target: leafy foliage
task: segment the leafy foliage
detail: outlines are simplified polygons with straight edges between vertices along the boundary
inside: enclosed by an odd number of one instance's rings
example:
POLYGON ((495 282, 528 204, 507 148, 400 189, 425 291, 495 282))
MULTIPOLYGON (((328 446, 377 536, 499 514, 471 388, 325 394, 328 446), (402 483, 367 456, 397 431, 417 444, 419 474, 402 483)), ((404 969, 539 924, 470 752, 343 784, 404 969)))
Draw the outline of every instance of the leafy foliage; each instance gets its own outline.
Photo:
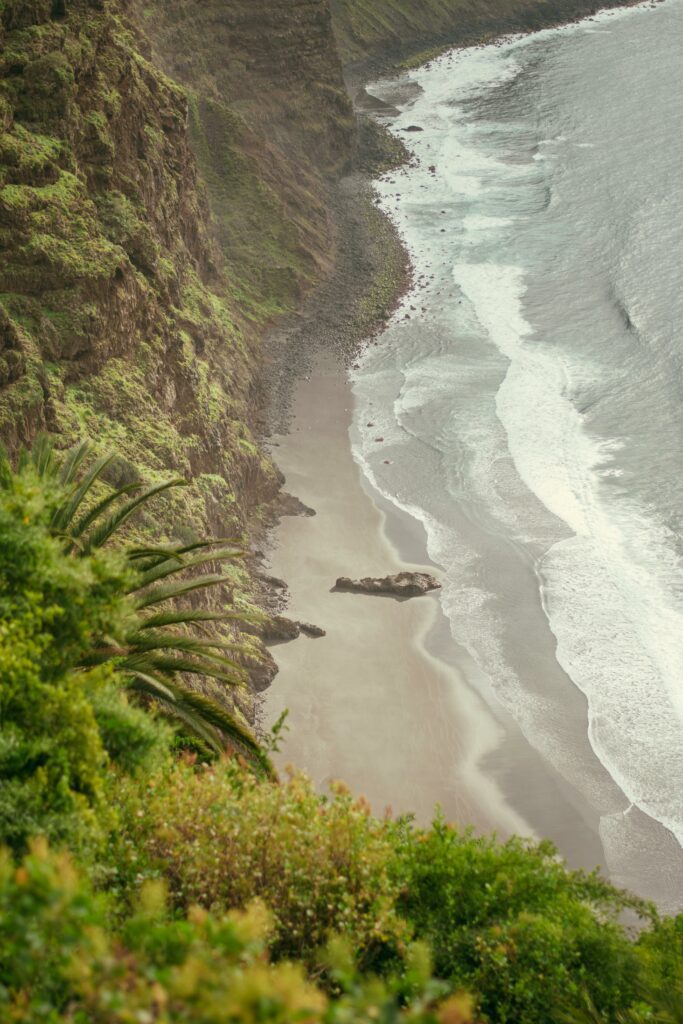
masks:
POLYGON ((106 757, 87 692, 111 678, 111 668, 102 666, 83 673, 74 670, 101 634, 122 629, 127 612, 121 598, 125 569, 117 557, 103 553, 86 560, 74 561, 63 554, 49 530, 50 505, 42 488, 23 475, 0 500, 0 836, 18 849, 31 834, 44 833, 55 839, 68 840, 77 846, 102 834, 108 815, 103 800, 103 773, 106 757))
MULTIPOLYGON (((651 907, 614 889, 597 876, 569 872, 549 845, 513 840, 503 845, 458 832, 438 818, 430 829, 418 829, 408 820, 378 820, 340 784, 322 798, 300 774, 281 783, 232 759, 200 764, 190 755, 173 762, 170 726, 126 699, 137 679, 194 691, 175 678, 192 662, 198 675, 205 660, 215 679, 228 674, 194 632, 215 615, 170 602, 202 586, 216 553, 210 546, 114 546, 120 530, 151 496, 149 488, 129 483, 117 491, 102 481, 103 461, 89 463, 85 449, 59 456, 43 441, 12 470, 0 467, 0 838, 13 852, 0 857, 0 1020, 60 1024, 275 1022, 473 1024, 680 1024, 683 986, 683 919, 660 921, 651 907), (637 936, 621 923, 624 910, 640 913, 645 927, 637 936), (75 870, 67 856, 49 853, 46 841, 70 849, 88 877, 75 870)), ((218 736, 223 711, 202 706, 201 735, 218 736)))
MULTIPOLYGON (((126 679, 131 688, 153 699, 217 752, 224 750, 226 737, 256 760, 264 771, 272 770, 258 743, 236 717, 183 682, 179 673, 214 679, 228 686, 238 686, 242 677, 237 663, 224 652, 235 648, 230 642, 197 633, 204 624, 228 622, 238 616, 226 610, 214 611, 168 605, 205 589, 230 582, 224 573, 203 570, 239 556, 238 549, 201 541, 190 545, 136 546, 129 543, 121 551, 128 570, 117 577, 121 598, 128 597, 126 621, 118 631, 105 620, 98 634, 91 634, 91 645, 80 652, 72 667, 110 666, 126 679)), ((53 441, 44 435, 38 438, 31 451, 21 450, 16 475, 5 456, 0 462, 0 486, 8 496, 21 491, 21 482, 27 479, 46 496, 44 528, 59 542, 63 554, 79 562, 91 562, 104 547, 115 541, 132 516, 162 492, 186 483, 177 477, 146 487, 139 479, 114 489, 104 484, 103 475, 114 459, 112 455, 90 460, 90 447, 86 442, 63 454, 56 453, 53 441)))
POLYGON ((665 992, 680 992, 683 963, 683 922, 660 921, 650 906, 612 887, 598 876, 568 871, 549 844, 513 839, 505 844, 461 833, 437 819, 430 829, 415 828, 408 820, 379 820, 370 816, 367 804, 339 785, 328 798, 317 795, 306 778, 298 774, 282 785, 259 781, 232 763, 200 769, 182 764, 127 809, 124 831, 138 859, 125 867, 128 876, 165 878, 174 904, 184 911, 195 902, 216 913, 262 899, 272 912, 271 955, 302 960, 313 975, 330 977, 324 949, 331 933, 347 941, 352 961, 361 971, 406 979, 415 940, 432 950, 436 977, 446 980, 449 990, 472 992, 479 1017, 488 1024, 567 1024, 591 1006, 595 1021, 678 1022, 667 1007, 665 992), (627 909, 641 914, 644 928, 637 941, 620 920, 627 909))
POLYGON ((419 948, 412 951, 407 977, 384 982, 361 978, 343 942, 331 943, 327 958, 338 986, 333 1000, 306 978, 301 964, 268 963, 267 948, 273 920, 263 905, 256 901, 241 911, 216 916, 193 907, 185 918, 174 918, 167 913, 163 884, 148 883, 142 891, 136 911, 117 934, 108 929, 104 902, 75 871, 68 857, 52 855, 44 844, 37 844, 16 869, 7 857, 0 862, 0 1013, 4 1019, 33 1024, 39 1021, 114 1024, 145 1021, 161 1024, 292 1024, 295 1020, 311 1024, 369 1024, 378 1020, 386 1024, 471 1024, 470 1004, 464 996, 436 1006, 445 988, 429 979, 429 957, 419 948))
POLYGON ((503 845, 456 832, 439 819, 417 844, 410 836, 402 851, 399 871, 405 887, 400 902, 400 911, 415 924, 418 935, 429 940, 435 952, 438 973, 482 993, 482 1009, 486 1018, 501 1024, 562 1021, 565 1004, 577 1005, 584 991, 605 1019, 636 1000, 639 968, 638 953, 617 921, 627 906, 652 919, 653 909, 611 887, 597 876, 567 871, 548 842, 537 846, 515 838, 503 845))
POLYGON ((319 967, 319 953, 331 931, 353 937, 355 958, 362 967, 378 966, 388 955, 397 960, 411 933, 394 909, 399 885, 390 875, 393 826, 372 818, 366 801, 355 798, 339 784, 330 799, 320 800, 305 777, 298 774, 280 785, 262 784, 228 761, 198 772, 181 764, 146 800, 143 819, 135 813, 132 823, 136 849, 144 848, 169 882, 172 898, 183 907, 196 903, 209 907, 238 908, 257 898, 264 900, 274 916, 273 952, 275 956, 302 959, 313 968, 319 967))

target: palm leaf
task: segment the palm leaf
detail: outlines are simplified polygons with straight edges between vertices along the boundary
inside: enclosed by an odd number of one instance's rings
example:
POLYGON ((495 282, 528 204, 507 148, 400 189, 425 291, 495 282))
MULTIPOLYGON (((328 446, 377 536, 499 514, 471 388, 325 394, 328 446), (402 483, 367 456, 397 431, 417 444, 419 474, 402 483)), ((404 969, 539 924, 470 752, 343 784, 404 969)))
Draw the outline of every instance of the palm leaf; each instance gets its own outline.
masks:
POLYGON ((11 487, 14 477, 10 461, 4 446, 0 446, 0 485, 3 489, 7 490, 11 487))
POLYGON ((120 498, 136 490, 139 490, 142 485, 141 483, 131 483, 111 492, 102 499, 86 513, 84 514, 75 526, 70 529, 69 533, 72 538, 80 538, 95 521, 115 502, 120 498))
POLYGON ((187 482, 184 478, 176 477, 150 487, 132 499, 92 532, 85 547, 86 553, 90 553, 93 549, 101 547, 127 520, 140 506, 159 494, 174 487, 187 486, 187 482))
MULTIPOLYGON (((55 513, 52 522, 53 528, 65 530, 70 526, 76 513, 87 495, 96 481, 101 475, 104 470, 112 461, 114 455, 108 455, 97 460, 90 468, 68 501, 63 504, 55 513)), ((120 496, 120 491, 115 494, 120 496)), ((77 534, 81 535, 82 531, 77 534)))
POLYGON ((136 590, 148 586, 153 583, 187 569, 191 569, 212 562, 222 562, 231 559, 234 554, 232 549, 221 549, 198 555, 185 561, 179 553, 177 559, 169 558, 141 574, 136 590))
POLYGON ((144 630, 131 635, 126 640, 136 654, 160 650, 176 650, 191 654, 204 655, 208 657, 214 657, 212 652, 216 650, 241 650, 240 645, 177 633, 144 630))
POLYGON ((149 565, 140 566, 140 571, 144 571, 170 558, 174 558, 181 561, 183 556, 175 546, 152 546, 141 548, 132 548, 126 551, 127 560, 133 564, 149 560, 149 565))
POLYGON ((59 475, 59 482, 62 487, 67 487, 73 483, 81 466, 91 449, 90 443, 86 440, 75 446, 67 452, 62 463, 59 475))
POLYGON ((214 729, 237 745, 258 764, 269 778, 276 778, 276 774, 270 761, 251 732, 230 713, 202 694, 181 685, 161 680, 149 674, 136 674, 129 685, 137 692, 153 697, 167 708, 170 713, 180 718, 198 735, 207 742, 219 753, 226 749, 214 729))
MULTIPOLYGON (((94 637, 90 652, 81 661, 81 671, 108 662, 123 676, 128 687, 154 700, 166 712, 220 753, 226 750, 226 741, 243 752, 270 777, 275 777, 272 765, 247 727, 225 708, 189 687, 178 676, 184 673, 234 686, 241 685, 243 669, 224 652, 240 651, 240 645, 199 634, 202 624, 232 621, 258 621, 257 617, 222 611, 170 609, 161 611, 156 607, 213 586, 230 584, 228 576, 219 572, 178 579, 177 574, 243 556, 238 540, 221 538, 187 543, 129 548, 125 553, 131 568, 137 570, 130 591, 138 623, 122 640, 118 635, 94 637)), ((50 494, 56 497, 50 524, 51 533, 63 541, 66 552, 87 556, 108 542, 140 507, 169 488, 187 485, 180 476, 151 486, 138 481, 107 492, 100 500, 87 501, 114 456, 104 455, 87 464, 91 448, 87 440, 61 455, 48 435, 39 436, 30 451, 23 448, 19 455, 17 473, 32 468, 50 487, 50 494)), ((0 486, 11 488, 14 478, 7 454, 0 448, 0 486)))
POLYGON ((229 669, 239 673, 241 667, 236 663, 229 660, 205 655, 201 658, 175 657, 158 654, 153 651, 146 652, 134 652, 121 658, 120 667, 129 672, 143 671, 160 672, 171 677, 177 673, 184 673, 208 677, 235 687, 240 686, 243 681, 224 670, 229 669))
POLYGON ((54 468, 54 443, 48 435, 43 433, 37 436, 30 454, 31 460, 40 478, 45 479, 50 475, 54 468))
POLYGON ((155 588, 148 594, 141 597, 136 601, 136 609, 141 610, 183 596, 197 590, 230 582, 224 574, 213 574, 179 582, 162 585, 155 588))
POLYGON ((158 614, 140 621, 138 625, 140 630, 155 629, 172 625, 199 624, 207 622, 248 621, 248 615, 218 611, 214 612, 202 610, 177 610, 158 614))

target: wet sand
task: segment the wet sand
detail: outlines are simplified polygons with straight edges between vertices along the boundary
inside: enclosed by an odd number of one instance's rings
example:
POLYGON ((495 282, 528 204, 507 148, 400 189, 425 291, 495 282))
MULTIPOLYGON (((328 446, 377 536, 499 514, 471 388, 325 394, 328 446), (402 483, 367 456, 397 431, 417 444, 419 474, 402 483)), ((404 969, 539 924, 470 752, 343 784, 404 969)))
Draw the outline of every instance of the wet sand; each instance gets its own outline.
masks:
POLYGON ((412 813, 420 823, 429 821, 438 803, 449 821, 482 833, 549 836, 562 844, 563 853, 574 866, 593 868, 603 860, 595 813, 585 805, 577 807, 575 797, 540 759, 502 712, 495 714, 474 685, 478 672, 468 654, 453 641, 436 594, 407 601, 332 591, 337 576, 386 575, 409 567, 439 573, 428 560, 422 525, 374 493, 353 458, 349 438, 352 396, 344 371, 332 360, 319 362, 296 389, 290 433, 273 438, 273 456, 286 477, 286 489, 316 511, 315 517, 284 517, 276 531, 269 571, 287 581, 290 593, 287 615, 322 626, 328 634, 319 640, 304 637, 272 647, 280 671, 264 699, 263 724, 271 724, 286 707, 289 711, 288 728, 278 759, 281 767, 290 762, 306 771, 321 789, 339 778, 368 798, 375 812, 412 813))

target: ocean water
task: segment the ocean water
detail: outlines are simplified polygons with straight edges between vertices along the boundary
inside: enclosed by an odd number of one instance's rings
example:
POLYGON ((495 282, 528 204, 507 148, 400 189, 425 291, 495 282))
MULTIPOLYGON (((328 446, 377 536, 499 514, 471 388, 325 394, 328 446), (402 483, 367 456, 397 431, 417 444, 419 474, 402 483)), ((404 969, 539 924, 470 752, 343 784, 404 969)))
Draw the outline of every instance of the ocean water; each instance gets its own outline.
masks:
POLYGON ((362 357, 353 378, 356 407, 353 438, 355 455, 375 487, 426 525, 430 555, 445 571, 443 602, 455 639, 467 648, 490 683, 490 698, 515 719, 529 741, 595 809, 609 869, 636 887, 645 870, 678 885, 683 858, 683 287, 683 0, 625 10, 608 12, 576 25, 449 54, 414 72, 370 88, 400 111, 386 121, 416 155, 412 165, 375 183, 380 201, 400 230, 414 263, 415 283, 385 333, 362 357), (576 690, 585 698, 576 711, 576 690))

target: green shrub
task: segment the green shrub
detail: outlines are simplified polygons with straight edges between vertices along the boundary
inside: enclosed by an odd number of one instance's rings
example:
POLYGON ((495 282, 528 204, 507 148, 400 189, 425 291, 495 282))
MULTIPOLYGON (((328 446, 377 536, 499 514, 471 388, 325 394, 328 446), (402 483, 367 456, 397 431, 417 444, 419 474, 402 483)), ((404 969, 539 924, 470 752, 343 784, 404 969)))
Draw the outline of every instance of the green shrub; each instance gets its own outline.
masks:
POLYGON ((388 954, 401 955, 410 932, 394 910, 400 883, 391 877, 393 824, 373 819, 365 802, 354 798, 340 785, 330 799, 319 798, 306 778, 300 774, 281 784, 259 781, 227 761, 202 771, 181 765, 149 794, 144 819, 133 817, 133 845, 146 848, 167 880, 174 900, 182 907, 195 903, 211 908, 229 909, 246 906, 253 898, 260 898, 270 907, 274 922, 273 955, 303 959, 311 966, 318 965, 318 955, 333 930, 350 938, 356 958, 364 969, 377 964, 388 954))
POLYGON ((430 830, 417 829, 407 821, 378 820, 369 814, 367 804, 339 786, 330 799, 316 794, 307 778, 299 775, 280 785, 257 779, 233 762, 199 769, 191 764, 179 765, 168 778, 149 780, 147 792, 130 801, 121 832, 129 860, 119 873, 131 880, 162 875, 179 910, 197 903, 218 914, 262 898, 273 914, 272 956, 301 959, 315 976, 325 969, 324 947, 331 933, 343 936, 360 971, 406 979, 412 941, 424 942, 432 950, 436 974, 451 990, 472 992, 482 1019, 491 1024, 562 1024, 580 1020, 581 1007, 592 1006, 595 1022, 672 1022, 660 991, 680 991, 683 925, 659 921, 649 906, 613 888, 598 876, 569 871, 549 844, 513 839, 504 844, 459 833, 438 818, 430 830), (625 909, 642 914, 645 927, 638 940, 621 922, 625 909))
POLYGON ((387 984, 360 978, 344 944, 337 940, 328 950, 328 961, 338 983, 332 1000, 307 979, 300 964, 269 964, 266 953, 273 919, 259 901, 242 911, 216 917, 195 907, 184 918, 172 918, 167 911, 163 884, 150 882, 143 888, 136 911, 117 934, 107 927, 106 904, 74 870, 67 856, 52 855, 42 842, 16 867, 8 856, 0 857, 0 1019, 25 1024, 68 1024, 267 1024, 368 1024, 379 1021, 383 1024, 471 1024, 468 999, 459 996, 438 1009, 436 1003, 444 988, 429 979, 429 958, 417 948, 409 959, 408 978, 387 984), (409 999, 400 1004, 408 982, 411 987, 409 999))
POLYGON ((174 735, 171 728, 149 711, 130 704, 125 694, 117 684, 96 689, 90 698, 102 743, 108 755, 120 770, 130 775, 154 773, 168 766, 174 735))
MULTIPOLYGON (((62 559, 63 567, 83 560, 84 567, 96 570, 107 561, 97 557, 103 548, 118 547, 118 571, 109 596, 118 599, 119 617, 103 615, 98 630, 89 629, 88 642, 64 652, 69 669, 99 668, 115 671, 119 682, 161 708, 164 714, 221 755, 229 745, 247 755, 258 771, 274 776, 272 764, 246 725, 235 714, 183 680, 181 673, 235 688, 244 681, 244 671, 231 654, 248 655, 246 647, 234 644, 227 625, 240 615, 225 608, 212 609, 187 607, 187 596, 231 583, 231 577, 214 569, 240 557, 241 551, 210 541, 157 545, 121 543, 121 537, 130 520, 159 495, 187 484, 178 476, 148 486, 138 478, 114 489, 105 483, 104 476, 115 460, 112 454, 94 460, 88 441, 65 452, 57 452, 53 439, 40 434, 30 449, 20 450, 15 471, 0 448, 0 492, 15 537, 18 519, 20 536, 32 522, 21 504, 28 487, 42 505, 41 526, 46 538, 53 538, 51 553, 62 559), (205 630, 208 624, 218 631, 214 636, 205 630)), ((6 575, 8 600, 15 600, 26 590, 21 571, 17 572, 16 545, 0 552, 0 568, 6 575)), ((97 579, 79 593, 80 602, 67 609, 78 622, 82 604, 97 598, 97 579)), ((37 587, 45 587, 50 565, 37 566, 37 587)))
POLYGON ((41 834, 79 847, 101 839, 111 819, 102 795, 106 758, 88 693, 106 683, 113 675, 109 666, 78 673, 73 670, 98 635, 115 633, 123 617, 121 594, 123 569, 117 558, 101 552, 87 559, 68 559, 49 532, 50 504, 42 487, 25 475, 13 490, 0 492, 0 837, 18 851, 31 836, 41 834))
POLYGON ((398 909, 415 927, 418 936, 431 942, 438 974, 481 994, 480 1005, 486 1019, 501 1024, 547 1024, 564 1021, 568 1006, 577 1006, 587 993, 603 1020, 612 1020, 616 1011, 632 1005, 637 999, 641 963, 636 947, 618 921, 621 911, 630 906, 649 916, 649 908, 615 889, 596 876, 567 871, 548 842, 537 845, 515 838, 503 844, 458 833, 438 819, 431 830, 417 837, 410 835, 404 842, 396 870, 404 883, 398 909))

